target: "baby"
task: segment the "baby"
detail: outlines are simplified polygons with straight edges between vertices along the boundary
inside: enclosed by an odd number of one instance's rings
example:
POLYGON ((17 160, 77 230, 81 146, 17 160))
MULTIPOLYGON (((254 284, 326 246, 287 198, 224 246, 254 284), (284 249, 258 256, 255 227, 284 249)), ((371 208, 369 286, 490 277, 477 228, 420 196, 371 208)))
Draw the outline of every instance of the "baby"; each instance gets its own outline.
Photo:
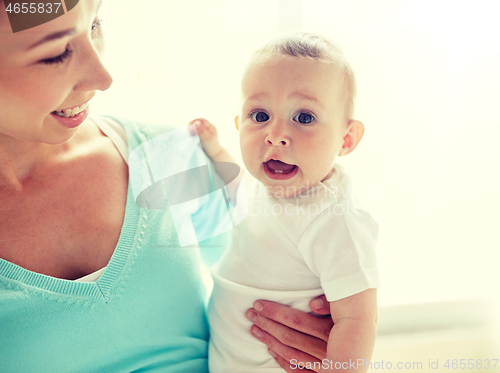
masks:
MULTIPOLYGON (((247 217, 232 230, 232 245, 213 269, 214 289, 207 309, 211 332, 209 352, 210 371, 215 373, 256 372, 283 372, 281 368, 268 352, 267 347, 249 334, 251 324, 245 317, 245 313, 257 299, 272 300, 305 311, 312 298, 324 293, 328 299, 334 324, 328 340, 326 359, 314 364, 291 359, 290 370, 302 367, 316 371, 366 371, 366 362, 370 360, 375 340, 377 311, 376 292, 379 282, 374 249, 377 235, 377 225, 366 211, 358 208, 353 199, 350 181, 344 168, 336 164, 337 157, 349 154, 356 148, 364 133, 364 124, 352 118, 355 92, 355 83, 352 70, 340 51, 326 38, 304 33, 295 33, 278 37, 253 54, 242 80, 242 108, 235 120, 240 136, 242 159, 253 180, 244 179, 249 209, 247 217)), ((219 142, 215 127, 204 119, 193 120, 205 151, 214 162, 235 162, 219 142)))

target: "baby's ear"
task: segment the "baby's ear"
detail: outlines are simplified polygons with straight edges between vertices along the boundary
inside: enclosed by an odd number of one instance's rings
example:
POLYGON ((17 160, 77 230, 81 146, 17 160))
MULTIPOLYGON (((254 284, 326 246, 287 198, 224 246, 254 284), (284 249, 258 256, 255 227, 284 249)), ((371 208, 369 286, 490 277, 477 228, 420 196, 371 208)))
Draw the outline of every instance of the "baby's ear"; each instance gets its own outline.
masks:
POLYGON ((346 133, 344 137, 344 142, 342 148, 339 153, 340 156, 346 155, 353 151, 359 143, 364 133, 364 124, 357 120, 350 120, 346 128, 346 133))
POLYGON ((235 120, 235 125, 237 130, 239 130, 239 115, 237 115, 234 120, 235 120))

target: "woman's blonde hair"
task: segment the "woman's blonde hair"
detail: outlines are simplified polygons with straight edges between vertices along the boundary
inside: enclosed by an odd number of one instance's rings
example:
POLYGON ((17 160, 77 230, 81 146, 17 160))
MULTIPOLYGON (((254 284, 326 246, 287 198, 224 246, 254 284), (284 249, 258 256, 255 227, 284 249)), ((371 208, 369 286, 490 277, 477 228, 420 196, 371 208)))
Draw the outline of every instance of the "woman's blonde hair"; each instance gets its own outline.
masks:
POLYGON ((356 84, 353 70, 341 51, 332 41, 327 38, 322 36, 304 32, 294 32, 279 35, 271 40, 266 45, 255 52, 254 56, 259 55, 272 54, 289 55, 295 57, 309 58, 327 63, 335 64, 339 69, 343 80, 342 85, 343 85, 342 98, 345 103, 345 114, 348 119, 352 119, 354 111, 354 102, 356 94, 356 84))

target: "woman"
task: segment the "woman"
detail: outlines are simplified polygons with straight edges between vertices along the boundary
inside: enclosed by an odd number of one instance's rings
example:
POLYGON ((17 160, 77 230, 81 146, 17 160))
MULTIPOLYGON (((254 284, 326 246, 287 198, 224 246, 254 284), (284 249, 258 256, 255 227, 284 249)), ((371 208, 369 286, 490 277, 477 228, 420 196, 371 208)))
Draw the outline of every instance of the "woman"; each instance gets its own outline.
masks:
MULTIPOLYGON (((148 210, 137 207, 129 185, 129 171, 126 161, 129 152, 160 133, 137 123, 107 119, 88 119, 88 104, 97 90, 106 90, 112 84, 112 78, 102 64, 99 56, 104 46, 97 12, 100 0, 81 0, 74 9, 57 19, 28 30, 12 33, 4 4, 0 2, 0 333, 2 372, 61 372, 128 372, 133 371, 206 372, 208 334, 204 310, 204 289, 198 270, 199 255, 196 248, 180 248, 169 210, 148 210)), ((289 360, 318 361, 324 357, 331 320, 314 317, 273 303, 262 301, 264 307, 259 313, 251 332, 269 346, 270 351, 287 371, 291 371, 289 360)), ((318 313, 328 313, 328 306, 314 309, 318 313)), ((253 308, 247 315, 255 316, 253 308)))

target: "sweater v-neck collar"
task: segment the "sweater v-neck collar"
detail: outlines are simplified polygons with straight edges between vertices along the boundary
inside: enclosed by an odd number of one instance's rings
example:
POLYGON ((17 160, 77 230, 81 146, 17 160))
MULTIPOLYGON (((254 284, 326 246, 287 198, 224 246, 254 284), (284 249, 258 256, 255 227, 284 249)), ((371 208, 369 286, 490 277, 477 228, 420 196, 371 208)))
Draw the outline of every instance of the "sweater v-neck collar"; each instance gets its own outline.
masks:
MULTIPOLYGON (((124 221, 117 245, 109 262, 100 278, 95 282, 80 282, 52 277, 47 275, 37 273, 23 268, 3 259, 0 259, 0 285, 7 288, 16 288, 20 287, 34 291, 41 291, 106 300, 110 297, 111 291, 126 263, 131 251, 134 246, 135 238, 139 221, 145 210, 142 210, 136 205, 130 181, 128 187, 124 221), (2 278, 13 281, 8 281, 3 284, 2 278)), ((135 139, 127 132, 128 145, 129 153, 137 145, 135 139)))

